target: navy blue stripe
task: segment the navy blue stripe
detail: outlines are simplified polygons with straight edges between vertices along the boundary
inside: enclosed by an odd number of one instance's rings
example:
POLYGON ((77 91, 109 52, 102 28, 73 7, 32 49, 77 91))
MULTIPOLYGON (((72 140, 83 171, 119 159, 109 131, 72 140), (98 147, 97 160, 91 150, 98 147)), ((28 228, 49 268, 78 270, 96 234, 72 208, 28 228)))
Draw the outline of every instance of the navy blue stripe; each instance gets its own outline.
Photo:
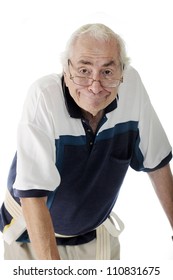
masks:
POLYGON ((72 145, 77 145, 77 146, 81 145, 85 145, 86 143, 86 135, 75 136, 67 135, 63 136, 65 135, 59 137, 59 138, 61 142, 65 145, 71 144, 72 145))
POLYGON ((27 198, 32 197, 44 197, 49 195, 50 193, 50 191, 44 190, 32 189, 23 191, 23 190, 14 189, 14 195, 18 197, 29 197, 27 198))
POLYGON ((118 124, 111 128, 105 130, 99 133, 98 138, 97 136, 97 141, 101 140, 110 139, 117 135, 125 133, 131 131, 136 131, 134 132, 138 131, 138 122, 136 121, 128 121, 130 122, 126 122, 119 124, 118 124))
POLYGON ((139 147, 140 141, 141 140, 139 134, 138 135, 138 136, 135 142, 134 151, 133 156, 132 156, 130 165, 131 167, 132 168, 137 171, 141 171, 144 170, 144 164, 143 166, 144 158, 144 157, 139 147))
POLYGON ((10 192, 13 187, 13 185, 15 181, 16 177, 16 173, 17 159, 17 152, 16 152, 13 159, 12 163, 10 167, 9 174, 7 180, 7 184, 9 191, 10 189, 10 192))

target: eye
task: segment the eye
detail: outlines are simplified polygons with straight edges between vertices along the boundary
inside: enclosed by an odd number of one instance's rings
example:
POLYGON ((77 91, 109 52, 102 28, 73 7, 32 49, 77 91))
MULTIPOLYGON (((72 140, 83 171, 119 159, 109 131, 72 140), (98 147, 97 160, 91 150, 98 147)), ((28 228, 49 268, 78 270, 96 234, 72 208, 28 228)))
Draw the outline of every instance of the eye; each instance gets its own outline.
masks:
POLYGON ((85 68, 80 68, 78 71, 80 75, 87 76, 88 76, 92 73, 91 72, 89 69, 85 68))
POLYGON ((102 76, 105 77, 112 77, 114 74, 112 70, 110 69, 106 69, 102 71, 102 76))

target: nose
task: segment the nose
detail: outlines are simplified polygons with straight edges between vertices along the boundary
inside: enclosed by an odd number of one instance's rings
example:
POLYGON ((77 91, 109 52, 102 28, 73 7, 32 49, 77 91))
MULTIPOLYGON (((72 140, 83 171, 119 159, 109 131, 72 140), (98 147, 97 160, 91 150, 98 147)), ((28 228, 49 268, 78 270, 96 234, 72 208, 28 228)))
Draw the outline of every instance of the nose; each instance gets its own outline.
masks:
POLYGON ((98 80, 93 80, 92 84, 88 87, 88 90, 94 94, 97 94, 101 92, 103 88, 101 85, 100 81, 98 80))

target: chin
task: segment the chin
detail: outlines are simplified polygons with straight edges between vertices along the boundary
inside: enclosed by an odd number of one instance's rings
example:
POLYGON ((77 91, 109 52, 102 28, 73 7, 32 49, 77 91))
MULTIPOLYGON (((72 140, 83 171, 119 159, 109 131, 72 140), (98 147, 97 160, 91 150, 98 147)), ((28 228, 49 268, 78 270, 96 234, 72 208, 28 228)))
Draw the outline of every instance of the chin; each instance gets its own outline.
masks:
POLYGON ((96 116, 99 112, 103 110, 102 106, 101 108, 85 108, 83 109, 91 114, 91 115, 96 116))

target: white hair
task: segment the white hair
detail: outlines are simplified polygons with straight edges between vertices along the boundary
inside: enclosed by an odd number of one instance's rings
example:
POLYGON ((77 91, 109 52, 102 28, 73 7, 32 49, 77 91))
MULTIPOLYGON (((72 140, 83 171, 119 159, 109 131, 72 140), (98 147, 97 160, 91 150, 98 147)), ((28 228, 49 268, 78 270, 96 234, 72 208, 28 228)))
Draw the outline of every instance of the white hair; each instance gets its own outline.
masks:
POLYGON ((103 24, 97 23, 93 23, 95 24, 87 24, 82 26, 73 33, 68 41, 66 45, 65 51, 61 54, 61 62, 64 70, 66 70, 68 65, 68 61, 74 45, 76 41, 80 36, 85 34, 88 35, 93 38, 107 42, 113 39, 116 40, 119 50, 119 61, 122 66, 122 70, 123 69, 129 64, 129 59, 126 52, 125 44, 122 38, 112 30, 108 27, 103 24))

